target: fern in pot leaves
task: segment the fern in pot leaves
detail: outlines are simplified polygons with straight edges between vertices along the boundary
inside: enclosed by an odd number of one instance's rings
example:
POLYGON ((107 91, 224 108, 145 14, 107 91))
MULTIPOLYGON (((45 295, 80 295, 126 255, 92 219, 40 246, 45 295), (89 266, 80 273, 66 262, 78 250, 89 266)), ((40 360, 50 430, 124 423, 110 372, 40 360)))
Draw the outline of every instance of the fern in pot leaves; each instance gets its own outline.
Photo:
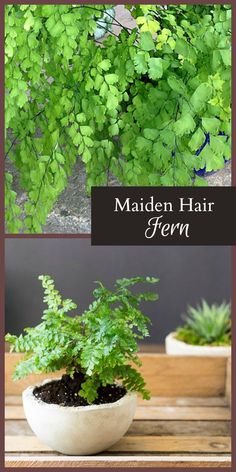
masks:
POLYGON ((70 312, 78 307, 71 299, 63 300, 50 276, 40 276, 44 290, 44 301, 48 307, 43 313, 41 323, 32 328, 26 328, 19 337, 10 334, 6 334, 6 341, 10 343, 11 351, 26 353, 23 360, 16 365, 14 373, 14 380, 23 378, 30 374, 49 373, 63 369, 65 372, 60 379, 47 380, 38 385, 27 388, 23 393, 23 403, 26 417, 32 429, 42 442, 61 453, 84 455, 97 453, 108 448, 123 436, 131 424, 136 409, 136 393, 141 394, 144 399, 149 399, 150 394, 138 369, 142 363, 137 355, 139 341, 148 335, 149 318, 145 316, 139 308, 139 302, 157 300, 157 294, 152 292, 133 293, 131 288, 139 283, 156 284, 159 280, 154 277, 143 277, 125 278, 117 280, 113 290, 109 290, 100 282, 93 292, 94 300, 85 312, 80 315, 71 316, 70 312))

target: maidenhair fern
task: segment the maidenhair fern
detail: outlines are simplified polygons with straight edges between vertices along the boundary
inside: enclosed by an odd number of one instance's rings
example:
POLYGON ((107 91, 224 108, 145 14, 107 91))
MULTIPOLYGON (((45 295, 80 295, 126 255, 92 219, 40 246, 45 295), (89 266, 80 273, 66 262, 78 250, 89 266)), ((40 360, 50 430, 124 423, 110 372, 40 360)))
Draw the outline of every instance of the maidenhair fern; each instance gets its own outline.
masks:
MULTIPOLYGON (((231 156, 231 107, 231 5, 170 5, 166 8, 156 5, 127 5, 137 24, 137 28, 122 27, 119 35, 112 32, 110 22, 106 39, 101 44, 93 38, 99 22, 110 5, 25 5, 15 4, 5 6, 5 65, 6 105, 5 117, 6 131, 6 155, 19 174, 19 183, 25 194, 24 206, 18 207, 10 170, 6 176, 6 224, 8 232, 40 233, 47 216, 64 188, 78 156, 85 163, 88 194, 92 186, 106 185, 109 172, 123 185, 183 186, 204 185, 205 181, 194 173, 203 168, 209 171, 220 169, 231 156)), ((111 23, 119 24, 115 17, 111 23)))
POLYGON ((48 276, 40 276, 45 293, 44 300, 48 307, 43 313, 41 323, 33 328, 26 328, 23 334, 18 337, 10 334, 6 334, 6 341, 10 343, 12 351, 25 352, 25 358, 15 367, 14 380, 20 379, 32 373, 46 373, 64 369, 72 376, 76 372, 83 373, 84 379, 79 394, 90 403, 96 399, 98 388, 120 380, 125 388, 129 391, 138 391, 145 399, 149 399, 149 392, 146 387, 144 379, 137 369, 141 364, 139 357, 137 356, 138 342, 148 335, 148 325, 150 321, 139 309, 140 301, 157 300, 157 296, 154 292, 134 293, 129 289, 138 283, 151 284, 156 284, 159 279, 152 277, 139 277, 117 280, 113 290, 107 289, 102 283, 98 282, 98 286, 94 291, 94 300, 86 311, 80 315, 71 316, 69 312, 77 308, 74 302, 69 299, 64 300, 55 288, 53 280, 48 276))

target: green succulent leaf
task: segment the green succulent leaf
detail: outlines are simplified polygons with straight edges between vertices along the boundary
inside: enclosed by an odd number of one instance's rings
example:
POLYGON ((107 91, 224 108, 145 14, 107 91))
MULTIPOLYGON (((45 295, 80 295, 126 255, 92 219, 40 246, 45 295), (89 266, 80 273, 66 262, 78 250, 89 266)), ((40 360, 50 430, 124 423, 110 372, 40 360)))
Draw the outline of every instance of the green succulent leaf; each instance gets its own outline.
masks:
POLYGON ((185 322, 184 326, 177 329, 177 339, 183 340, 185 342, 195 345, 231 345, 231 309, 230 304, 224 302, 221 304, 214 304, 210 305, 204 300, 195 308, 190 306, 188 308, 187 314, 183 316, 185 322))

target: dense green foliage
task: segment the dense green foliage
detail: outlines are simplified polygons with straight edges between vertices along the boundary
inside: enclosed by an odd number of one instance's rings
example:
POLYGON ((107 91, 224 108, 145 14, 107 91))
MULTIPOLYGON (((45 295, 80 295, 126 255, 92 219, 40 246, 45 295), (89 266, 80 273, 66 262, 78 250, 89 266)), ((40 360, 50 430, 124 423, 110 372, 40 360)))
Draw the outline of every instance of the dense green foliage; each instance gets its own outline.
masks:
POLYGON ((90 403, 96 399, 98 388, 120 380, 125 388, 129 391, 136 391, 142 394, 143 398, 148 399, 149 393, 145 386, 145 382, 142 376, 135 367, 142 365, 137 355, 138 347, 137 342, 149 335, 147 326, 150 321, 138 308, 141 301, 155 300, 159 297, 155 293, 149 292, 134 294, 129 288, 139 283, 157 284, 158 279, 151 277, 137 277, 129 279, 120 279, 116 281, 114 290, 108 290, 102 283, 98 282, 98 286, 93 293, 95 299, 82 315, 71 316, 67 313, 77 308, 74 302, 69 299, 63 300, 59 292, 55 289, 53 280, 48 276, 40 276, 45 293, 44 301, 49 306, 43 313, 41 323, 35 327, 25 329, 24 334, 19 336, 7 334, 6 341, 10 343, 12 351, 25 352, 25 358, 16 366, 14 376, 16 380, 24 377, 31 373, 44 373, 56 371, 64 368, 72 377, 75 371, 84 374, 85 380, 79 393, 83 397, 90 403))
POLYGON ((136 21, 137 29, 122 28, 119 36, 110 31, 102 45, 94 39, 94 33, 107 5, 16 5, 5 6, 6 45, 5 49, 6 65, 5 71, 6 93, 6 156, 11 159, 19 174, 21 187, 27 193, 23 211, 16 203, 16 196, 12 184, 12 176, 8 173, 6 179, 6 223, 8 232, 41 232, 44 223, 58 196, 66 186, 77 156, 81 156, 86 168, 88 193, 92 186, 106 185, 110 172, 124 185, 184 186, 204 184, 204 180, 194 174, 194 169, 216 170, 224 167, 224 160, 231 157, 230 130, 231 108, 231 9, 229 5, 177 5, 168 7, 127 5, 136 21))
POLYGON ((231 312, 229 304, 223 303, 220 305, 214 304, 210 306, 204 299, 202 303, 195 308, 191 307, 188 307, 187 316, 184 317, 185 321, 184 326, 177 329, 176 337, 180 340, 192 345, 209 345, 222 346, 231 344, 231 312))

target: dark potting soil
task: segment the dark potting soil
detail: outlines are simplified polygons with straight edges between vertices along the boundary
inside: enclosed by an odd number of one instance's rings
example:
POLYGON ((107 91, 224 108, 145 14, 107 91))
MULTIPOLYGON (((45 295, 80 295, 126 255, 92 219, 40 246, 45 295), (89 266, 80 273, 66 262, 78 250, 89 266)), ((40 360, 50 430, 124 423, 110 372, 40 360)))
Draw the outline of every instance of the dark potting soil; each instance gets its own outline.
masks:
MULTIPOLYGON (((47 403, 57 404, 63 406, 87 406, 88 404, 86 400, 78 395, 78 393, 84 380, 84 375, 77 373, 75 373, 73 378, 65 374, 60 380, 52 381, 44 385, 35 388, 33 392, 36 398, 38 398, 47 403)), ((114 384, 110 384, 106 386, 98 388, 98 398, 92 403, 95 404, 114 403, 126 394, 126 389, 120 386, 114 384)))

